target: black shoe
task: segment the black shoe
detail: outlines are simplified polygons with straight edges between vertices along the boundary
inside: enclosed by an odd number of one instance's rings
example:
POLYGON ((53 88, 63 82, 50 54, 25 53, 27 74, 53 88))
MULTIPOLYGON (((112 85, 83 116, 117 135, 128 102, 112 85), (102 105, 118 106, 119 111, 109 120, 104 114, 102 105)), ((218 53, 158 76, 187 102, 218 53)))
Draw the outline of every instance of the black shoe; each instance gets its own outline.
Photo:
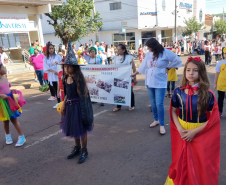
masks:
POLYGON ((78 162, 79 164, 84 163, 86 159, 88 156, 88 152, 86 148, 83 148, 79 159, 78 162))
POLYGON ((67 157, 67 159, 71 159, 78 155, 79 155, 81 148, 81 146, 76 146, 72 149, 71 154, 70 153, 67 157))

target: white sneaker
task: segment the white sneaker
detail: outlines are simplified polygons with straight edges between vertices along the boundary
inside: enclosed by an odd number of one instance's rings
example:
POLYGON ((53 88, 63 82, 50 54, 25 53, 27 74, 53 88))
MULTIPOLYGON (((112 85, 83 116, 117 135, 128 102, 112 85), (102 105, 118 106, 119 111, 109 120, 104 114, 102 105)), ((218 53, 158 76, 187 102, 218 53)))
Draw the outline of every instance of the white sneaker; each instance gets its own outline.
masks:
POLYGON ((38 79, 35 79, 35 82, 38 82, 38 79))
POLYGON ((59 103, 58 103, 54 106, 52 107, 55 109, 57 109, 57 107, 59 103))
POLYGON ((164 126, 160 126, 160 134, 163 135, 166 133, 164 126))
POLYGON ((56 98, 56 97, 51 96, 48 100, 52 101, 57 99, 56 98))
POLYGON ((13 144, 13 140, 12 139, 11 134, 5 134, 6 140, 6 144, 8 145, 13 144))

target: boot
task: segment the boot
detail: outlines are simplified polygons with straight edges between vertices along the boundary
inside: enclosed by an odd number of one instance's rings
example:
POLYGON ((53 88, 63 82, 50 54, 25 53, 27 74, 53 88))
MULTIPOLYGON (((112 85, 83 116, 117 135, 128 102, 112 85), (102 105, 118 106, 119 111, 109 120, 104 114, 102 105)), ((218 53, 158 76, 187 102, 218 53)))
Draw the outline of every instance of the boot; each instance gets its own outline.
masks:
POLYGON ((76 146, 72 149, 71 154, 70 153, 67 157, 67 159, 71 159, 78 155, 79 155, 81 148, 81 146, 76 146))
POLYGON ((84 163, 86 159, 88 156, 88 152, 86 148, 83 148, 79 159, 78 162, 79 164, 84 163))

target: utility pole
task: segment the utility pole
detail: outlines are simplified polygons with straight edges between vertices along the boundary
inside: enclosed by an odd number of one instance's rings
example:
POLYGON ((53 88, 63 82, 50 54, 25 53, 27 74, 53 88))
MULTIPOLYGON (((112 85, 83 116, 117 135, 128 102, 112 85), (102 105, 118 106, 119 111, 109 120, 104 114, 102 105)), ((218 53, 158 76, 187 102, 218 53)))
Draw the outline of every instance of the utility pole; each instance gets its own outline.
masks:
POLYGON ((177 0, 175 0, 175 42, 177 42, 177 0))
POLYGON ((224 6, 223 8, 223 21, 224 19, 224 6))

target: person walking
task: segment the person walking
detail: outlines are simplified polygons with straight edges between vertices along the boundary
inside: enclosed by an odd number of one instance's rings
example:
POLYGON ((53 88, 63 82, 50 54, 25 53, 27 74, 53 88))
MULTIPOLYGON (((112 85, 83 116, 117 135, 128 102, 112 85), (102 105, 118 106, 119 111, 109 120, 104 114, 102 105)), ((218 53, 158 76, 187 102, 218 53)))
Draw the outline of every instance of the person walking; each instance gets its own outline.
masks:
POLYGON ((172 162, 169 168, 168 176, 165 185, 218 185, 220 161, 220 119, 218 113, 218 107, 214 93, 210 90, 210 84, 205 66, 199 57, 194 57, 196 58, 189 57, 185 65, 181 85, 174 92, 171 101, 169 113, 170 115, 170 119, 172 162))
POLYGON ((8 145, 13 144, 13 140, 10 133, 9 121, 11 121, 13 124, 18 134, 19 135, 18 140, 15 146, 18 147, 23 146, 26 141, 25 137, 23 133, 19 122, 17 118, 21 116, 22 111, 20 107, 22 107, 22 105, 20 106, 15 99, 15 97, 13 95, 13 91, 10 90, 11 85, 8 81, 8 80, 4 75, 6 74, 6 70, 2 63, 0 63, 0 110, 0 121, 3 121, 3 127, 5 132, 6 144, 8 145))
MULTIPOLYGON (((32 41, 31 44, 29 51, 29 52, 31 56, 34 55, 34 49, 37 49, 36 41, 32 41)), ((34 71, 35 81, 36 82, 38 82, 37 76, 35 72, 34 71)))
MULTIPOLYGON (((39 50, 38 49, 34 49, 34 55, 32 55, 29 59, 28 63, 33 66, 36 74, 38 78, 40 85, 43 86, 43 82, 44 70, 44 65, 43 60, 45 57, 43 54, 39 54, 39 50)), ((47 82, 48 81, 44 80, 44 83, 47 84, 47 82)))
POLYGON ((216 72, 214 80, 214 89, 218 91, 218 101, 219 111, 219 115, 222 116, 223 110, 224 99, 225 97, 226 87, 225 83, 226 84, 226 48, 224 48, 223 53, 224 53, 224 57, 225 59, 223 59, 217 63, 216 68, 215 67, 216 72))
POLYGON ((138 50, 139 60, 141 64, 143 60, 143 52, 144 54, 143 48, 141 43, 140 46, 138 50))
POLYGON ((210 54, 211 48, 208 41, 207 41, 205 46, 204 44, 205 58, 205 63, 208 67, 209 65, 210 58, 209 60, 210 57, 210 54))
POLYGON ((112 63, 112 57, 111 50, 108 44, 106 44, 105 49, 105 51, 107 58, 108 65, 111 65, 112 63))
POLYGON ((222 37, 221 42, 222 50, 222 54, 221 54, 223 59, 224 59, 224 55, 223 50, 226 46, 226 41, 224 37, 222 37))
MULTIPOLYGON (((119 55, 115 56, 114 60, 114 64, 117 65, 132 65, 133 72, 137 71, 136 70, 135 64, 132 56, 130 55, 129 54, 127 50, 125 45, 123 44, 119 44, 118 47, 118 54, 119 55)), ((131 108, 130 106, 129 111, 133 111, 135 108, 135 99, 133 91, 133 87, 131 87, 131 108)), ((113 109, 113 112, 117 112, 117 111, 121 110, 122 105, 117 105, 117 107, 113 109)), ((137 83, 136 77, 135 75, 132 81, 135 86, 137 83)))
POLYGON ((58 103, 60 103, 60 98, 57 98, 58 80, 57 64, 60 64, 62 59, 62 57, 60 55, 56 54, 55 53, 54 45, 50 44, 49 44, 47 48, 47 54, 44 59, 44 70, 48 72, 48 81, 50 86, 51 97, 47 100, 53 101, 57 99, 57 103, 58 102, 53 108, 57 108, 58 103))
POLYGON ((87 142, 87 133, 93 131, 93 112, 92 105, 90 97, 85 78, 78 63, 72 48, 70 40, 69 40, 67 56, 66 57, 64 63, 62 63, 64 69, 67 74, 63 80, 64 88, 64 94, 65 98, 62 105, 61 110, 62 117, 61 118, 61 127, 63 135, 74 139, 75 145, 72 151, 67 157, 67 159, 71 159, 80 154, 80 156, 78 160, 78 164, 84 163, 88 157, 87 142))
POLYGON ((6 71, 5 77, 7 77, 7 71, 6 64, 8 64, 8 61, 9 59, 7 55, 4 51, 4 47, 2 46, 0 46, 0 63, 5 67, 6 71))
POLYGON ((146 56, 144 60, 136 72, 131 75, 133 77, 140 73, 146 76, 145 83, 147 87, 150 99, 152 109, 154 118, 154 122, 149 126, 152 128, 160 124, 160 134, 164 135, 166 132, 164 127, 165 123, 165 115, 164 102, 167 85, 168 73, 169 69, 174 68, 178 68, 182 66, 182 62, 180 58, 176 54, 169 50, 162 47, 162 46, 156 39, 152 38, 146 42, 149 51, 146 56))

